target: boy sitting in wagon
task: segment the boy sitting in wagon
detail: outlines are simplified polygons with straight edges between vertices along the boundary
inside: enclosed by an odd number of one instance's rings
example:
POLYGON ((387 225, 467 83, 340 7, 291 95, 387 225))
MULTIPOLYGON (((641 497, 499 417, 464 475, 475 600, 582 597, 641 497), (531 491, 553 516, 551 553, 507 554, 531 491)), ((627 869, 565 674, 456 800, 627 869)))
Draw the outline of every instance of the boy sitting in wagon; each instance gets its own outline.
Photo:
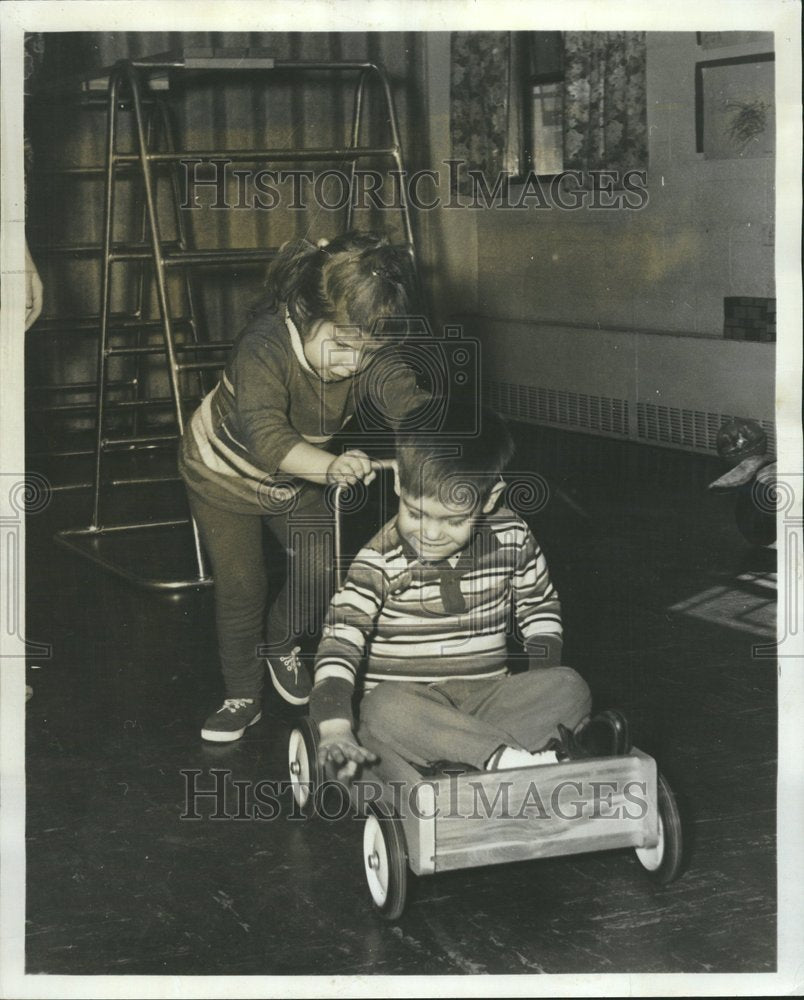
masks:
POLYGON ((383 743, 413 765, 425 769, 456 763, 475 770, 495 770, 552 762, 564 757, 628 752, 627 724, 619 713, 605 712, 589 722, 591 698, 588 686, 576 671, 561 664, 562 634, 560 604, 543 555, 526 522, 500 502, 505 485, 501 475, 513 452, 511 436, 501 418, 484 408, 476 434, 461 433, 476 416, 460 406, 451 405, 438 432, 405 429, 397 434, 395 484, 400 510, 356 556, 341 587, 332 600, 318 650, 309 713, 320 729, 319 759, 343 781, 353 777, 359 765, 377 758, 362 742, 383 743), (529 670, 511 673, 507 639, 514 621, 528 657, 529 670), (351 706, 356 688, 363 692, 356 725, 351 706))

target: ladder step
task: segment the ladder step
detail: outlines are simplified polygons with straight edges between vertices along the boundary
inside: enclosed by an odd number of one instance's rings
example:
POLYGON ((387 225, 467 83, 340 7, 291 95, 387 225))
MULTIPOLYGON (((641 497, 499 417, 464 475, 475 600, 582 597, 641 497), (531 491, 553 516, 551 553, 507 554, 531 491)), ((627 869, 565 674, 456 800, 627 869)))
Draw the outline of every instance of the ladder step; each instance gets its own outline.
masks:
MULTIPOLYGON (((28 459, 63 458, 69 459, 95 457, 96 453, 94 448, 67 448, 32 451, 27 453, 28 459)), ((164 441, 158 441, 146 444, 131 444, 129 450, 154 450, 164 448, 175 445, 175 436, 164 441)), ((129 443, 132 439, 122 439, 125 443, 129 443)))
MULTIPOLYGON (((162 264, 169 267, 250 264, 269 262, 276 257, 278 252, 275 248, 247 248, 224 250, 217 249, 197 250, 178 250, 175 243, 162 242, 162 264), (167 247, 168 253, 163 252, 167 247)), ((152 261, 153 255, 150 247, 144 248, 144 244, 130 244, 113 250, 109 259, 114 262, 137 261, 152 261)))
MULTIPOLYGON (((41 317, 26 335, 33 333, 50 333, 70 331, 76 331, 97 332, 100 324, 100 318, 97 314, 71 317, 41 317)), ((109 331, 141 328, 146 329, 150 328, 161 329, 161 324, 159 320, 148 320, 133 314, 124 314, 116 313, 109 316, 109 331)), ((181 317, 174 320, 174 325, 190 323, 189 319, 181 317)))
MULTIPOLYGON (((94 243, 38 245, 30 249, 41 256, 72 256, 78 258, 89 258, 103 254, 103 245, 94 243)), ((152 252, 150 243, 138 241, 130 243, 113 244, 110 256, 111 261, 142 260, 152 260, 152 252)), ((177 240, 162 242, 162 248, 178 248, 177 240)))
MULTIPOLYGON (((106 173, 106 167, 102 165, 70 165, 66 166, 50 165, 34 168, 34 174, 38 176, 47 177, 61 176, 83 178, 104 177, 106 173)), ((136 169, 137 163, 116 163, 115 165, 119 172, 124 175, 139 176, 136 169)))
MULTIPOLYGON (((91 382, 66 383, 32 386, 27 390, 29 393, 42 392, 95 392, 97 387, 96 381, 90 381, 91 382)), ((127 389, 133 388, 137 383, 136 378, 131 380, 115 381, 111 381, 107 383, 107 389, 111 390, 124 388, 127 389)))
MULTIPOLYGON (((169 397, 136 400, 106 401, 104 407, 108 410, 121 410, 152 407, 156 408, 173 406, 173 399, 169 397)), ((73 413, 94 411, 97 403, 93 400, 82 403, 58 404, 50 404, 43 406, 32 406, 28 408, 27 413, 73 413)), ((196 405, 201 401, 197 398, 183 398, 184 405, 196 405)))
MULTIPOLYGON (((274 259, 278 253, 277 248, 260 248, 179 250, 176 241, 164 241, 162 245, 162 261, 165 266, 175 266, 264 263, 274 259)), ((102 255, 103 247, 96 244, 70 244, 46 246, 41 244, 32 249, 33 253, 43 257, 72 256, 76 258, 88 258, 102 255)), ((109 257, 112 262, 149 261, 153 259, 153 253, 150 244, 140 242, 124 244, 114 244, 109 257)))
POLYGON ((68 449, 55 449, 27 452, 27 456, 29 460, 35 458, 39 459, 44 458, 70 458, 93 457, 95 454, 95 450, 91 448, 83 449, 68 449))
MULTIPOLYGON (((331 160, 346 161, 370 158, 394 157, 399 150, 395 147, 343 147, 296 149, 228 150, 224 152, 217 150, 151 152, 147 154, 147 161, 156 166, 168 166, 177 162, 200 160, 206 162, 214 160, 247 163, 311 161, 316 162, 331 160)), ((73 177, 103 177, 106 173, 105 165, 47 165, 35 169, 35 175, 46 177, 58 176, 73 177)), ((139 154, 115 154, 113 166, 122 173, 136 175, 136 167, 140 165, 139 154)))
POLYGON ((278 254, 278 248, 244 248, 227 250, 192 250, 176 251, 163 254, 163 262, 166 266, 209 265, 225 264, 229 265, 238 264, 263 263, 273 260, 278 254))
MULTIPOLYGON (((103 481, 103 487, 117 487, 133 485, 146 485, 164 483, 180 482, 182 477, 176 476, 117 479, 103 481)), ((93 481, 78 482, 55 484, 51 484, 50 489, 54 492, 64 492, 91 489, 95 486, 93 481)))
MULTIPOLYGON (((332 147, 310 148, 285 148, 218 150, 152 152, 147 154, 147 159, 150 163, 157 164, 197 160, 208 162, 212 160, 254 163, 269 162, 290 162, 303 161, 318 162, 330 160, 356 160, 362 158, 395 157, 399 149, 393 145, 381 147, 332 147)), ((115 154, 116 163, 123 165, 137 164, 141 161, 138 153, 115 154)))
MULTIPOLYGON (((151 355, 165 353, 165 344, 159 345, 149 345, 137 347, 122 347, 108 348, 105 353, 107 357, 135 355, 151 355)), ((179 351, 189 351, 214 352, 232 349, 232 342, 218 342, 190 343, 174 344, 174 350, 179 351)))
POLYGON ((119 449, 161 446, 178 441, 179 437, 176 433, 167 435, 158 435, 138 436, 119 438, 107 438, 102 440, 102 450, 106 451, 119 449))
POLYGON ((212 360, 208 361, 179 363, 175 366, 177 372, 198 371, 213 370, 223 368, 226 362, 224 358, 219 360, 212 360))

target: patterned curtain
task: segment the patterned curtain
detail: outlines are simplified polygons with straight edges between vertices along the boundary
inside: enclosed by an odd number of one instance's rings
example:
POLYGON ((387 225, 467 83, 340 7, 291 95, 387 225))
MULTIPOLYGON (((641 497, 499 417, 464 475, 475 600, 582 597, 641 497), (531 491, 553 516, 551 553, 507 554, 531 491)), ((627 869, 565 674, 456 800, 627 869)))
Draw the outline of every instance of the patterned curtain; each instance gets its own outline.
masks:
POLYGON ((564 32, 565 95, 564 100, 564 168, 577 170, 646 169, 648 161, 646 110, 646 41, 644 32, 564 32))
POLYGON ((513 46, 511 32, 454 32, 451 39, 451 142, 453 158, 464 161, 461 174, 465 184, 466 170, 481 170, 491 185, 502 170, 517 171, 519 150, 514 148, 510 127, 511 119, 517 117, 512 105, 516 83, 512 69, 513 46))

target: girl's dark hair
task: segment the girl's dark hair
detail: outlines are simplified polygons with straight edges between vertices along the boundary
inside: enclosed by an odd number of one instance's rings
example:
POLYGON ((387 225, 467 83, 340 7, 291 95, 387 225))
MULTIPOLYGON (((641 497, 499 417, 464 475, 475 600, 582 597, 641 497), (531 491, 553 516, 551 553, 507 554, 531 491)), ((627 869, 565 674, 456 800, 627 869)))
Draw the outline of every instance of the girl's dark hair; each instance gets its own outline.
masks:
POLYGON ((305 239, 285 243, 269 267, 266 284, 268 294, 265 306, 275 309, 283 302, 303 338, 308 336, 312 323, 322 319, 339 325, 360 327, 362 337, 396 332, 407 324, 383 322, 389 319, 409 316, 414 309, 415 273, 408 248, 391 246, 386 237, 375 233, 351 231, 337 237, 321 248, 305 239))

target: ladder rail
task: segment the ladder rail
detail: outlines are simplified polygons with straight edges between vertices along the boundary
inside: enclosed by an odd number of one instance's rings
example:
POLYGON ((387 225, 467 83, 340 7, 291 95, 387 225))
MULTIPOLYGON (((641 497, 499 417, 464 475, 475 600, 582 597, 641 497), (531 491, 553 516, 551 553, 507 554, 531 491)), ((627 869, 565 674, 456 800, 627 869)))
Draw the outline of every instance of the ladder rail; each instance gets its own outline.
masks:
POLYGON ((95 433, 96 447, 94 466, 92 511, 90 528, 97 531, 100 521, 100 489, 102 470, 105 395, 106 391, 108 332, 111 301, 111 252, 115 186, 113 172, 117 127, 117 99, 120 81, 119 74, 114 73, 109 80, 106 144, 106 172, 104 198, 102 241, 104 252, 101 264, 100 313, 100 325, 98 341, 96 378, 97 382, 96 399, 95 433))
MULTIPOLYGON (((168 364, 169 383, 174 402, 174 409, 178 439, 183 436, 185 428, 180 379, 181 372, 175 349, 171 321, 169 297, 164 266, 159 223, 155 198, 154 181, 151 174, 151 165, 147 157, 148 150, 143 123, 143 112, 140 91, 140 81, 132 65, 123 63, 121 69, 130 90, 134 112, 137 144, 143 177, 145 201, 152 247, 157 296, 163 328, 168 364)), ((191 518, 194 549, 199 580, 209 577, 199 530, 195 519, 191 518)))
MULTIPOLYGON (((200 359, 198 354, 229 349, 227 343, 202 340, 190 268, 256 264, 272 260, 278 251, 273 247, 196 249, 180 208, 179 166, 182 160, 225 157, 242 163, 340 160, 349 167, 349 196, 346 218, 347 228, 353 227, 358 163, 365 157, 389 158, 401 177, 404 169, 399 126, 391 88, 383 68, 371 61, 331 62, 273 61, 236 69, 289 71, 346 70, 357 72, 349 145, 330 148, 184 151, 176 148, 168 105, 147 92, 148 72, 166 70, 204 72, 225 67, 157 57, 149 60, 122 60, 109 71, 108 85, 103 237, 100 247, 61 245, 56 253, 101 253, 101 284, 95 412, 95 436, 92 519, 89 528, 59 532, 60 541, 111 571, 155 589, 205 585, 211 582, 196 521, 148 521, 103 525, 101 496, 104 485, 117 486, 127 481, 116 479, 104 484, 103 456, 109 452, 159 448, 175 444, 186 431, 184 380, 193 372, 203 397, 204 373, 224 367, 225 359, 200 359), (117 566, 91 548, 76 546, 73 540, 179 524, 191 524, 197 576, 194 580, 166 581, 143 580, 128 568, 117 566), (172 404, 176 433, 134 433, 121 438, 106 432, 106 413, 110 409, 139 412, 149 400, 141 398, 141 360, 147 355, 164 354, 171 396, 157 400, 161 404, 172 404), (124 316, 124 326, 136 332, 136 344, 113 347, 108 340, 116 320, 111 311, 112 265, 126 261, 137 263, 136 312, 124 316), (139 240, 133 244, 113 240, 116 184, 135 172, 141 207, 139 240), (130 355, 137 362, 137 398, 125 406, 109 403, 109 360, 130 355), (361 147, 368 83, 378 82, 391 142, 361 147), (159 319, 146 322, 149 329, 160 332, 162 343, 142 342, 143 330, 137 328, 145 307, 145 264, 152 269, 159 319), (160 225, 157 184, 167 170, 176 235, 166 241, 160 225), (182 267, 182 287, 187 303, 187 317, 172 319, 171 296, 167 276, 172 267, 182 267), (133 113, 135 152, 117 150, 120 109, 133 113), (177 344, 175 333, 182 326, 190 333, 187 339, 177 344)), ((403 183, 398 204, 405 242, 418 278, 415 245, 409 200, 403 183)), ((140 477, 130 482, 163 482, 165 478, 140 477)), ((69 167, 65 171, 81 177, 81 168, 69 167)))

